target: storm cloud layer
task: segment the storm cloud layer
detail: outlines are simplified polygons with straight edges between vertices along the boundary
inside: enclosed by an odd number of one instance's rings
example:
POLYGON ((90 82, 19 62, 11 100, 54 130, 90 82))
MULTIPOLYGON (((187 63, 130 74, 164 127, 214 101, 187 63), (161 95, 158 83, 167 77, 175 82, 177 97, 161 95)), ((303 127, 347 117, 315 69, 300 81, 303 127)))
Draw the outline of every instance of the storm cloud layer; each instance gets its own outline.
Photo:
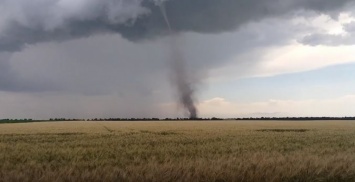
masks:
MULTIPOLYGON (((168 33, 159 8, 157 5, 161 2, 157 0, 79 0, 75 1, 67 0, 37 0, 33 1, 21 0, 0 0, 0 51, 17 51, 22 49, 25 45, 30 44, 47 41, 61 41, 88 36, 99 33, 118 33, 127 39, 135 41, 151 39, 168 33)), ((350 0, 341 0, 337 1, 331 0, 217 0, 166 0, 166 10, 171 21, 172 27, 176 32, 186 32, 215 33, 233 30, 248 22, 260 20, 264 18, 291 14, 299 10, 308 10, 325 13, 334 13, 334 11, 354 1, 350 0)))
MULTIPOLYGON (((349 34, 335 35, 316 30, 304 24, 298 26, 297 22, 309 17, 326 16, 333 20, 337 19, 339 14, 354 6, 354 0, 181 0, 23 0, 0 0, 0 99, 13 94, 7 105, 17 102, 26 109, 17 95, 26 94, 22 98, 31 98, 28 104, 41 100, 49 106, 46 112, 51 113, 51 103, 61 103, 52 110, 58 113, 65 113, 62 108, 72 108, 70 117, 77 116, 74 108, 79 108, 85 105, 95 105, 102 98, 103 102, 99 104, 103 109, 108 101, 113 108, 111 114, 120 109, 125 117, 136 116, 140 113, 154 113, 148 116, 164 116, 160 107, 154 111, 152 104, 174 102, 169 99, 171 91, 166 76, 173 76, 169 69, 170 49, 168 43, 170 34, 159 6, 163 2, 179 48, 186 58, 186 78, 189 73, 199 78, 188 78, 189 83, 200 82, 200 72, 205 81, 204 68, 207 72, 224 73, 217 76, 225 77, 232 76, 258 75, 260 69, 253 69, 266 59, 260 59, 266 48, 288 45, 291 41, 306 45, 354 45, 354 23, 344 24, 343 29, 349 34), (66 103, 64 99, 72 97, 82 98, 84 104, 72 107, 73 99, 66 103), (230 76, 220 67, 235 66, 230 68, 230 76), (86 99, 93 96, 100 98, 89 103, 86 99), (47 94, 46 99, 37 99, 47 94), (143 111, 148 108, 153 110, 143 111)), ((200 85, 191 87, 199 91, 200 85)), ((81 113, 90 113, 89 109, 81 113)), ((39 108, 38 113, 45 112, 39 108)))

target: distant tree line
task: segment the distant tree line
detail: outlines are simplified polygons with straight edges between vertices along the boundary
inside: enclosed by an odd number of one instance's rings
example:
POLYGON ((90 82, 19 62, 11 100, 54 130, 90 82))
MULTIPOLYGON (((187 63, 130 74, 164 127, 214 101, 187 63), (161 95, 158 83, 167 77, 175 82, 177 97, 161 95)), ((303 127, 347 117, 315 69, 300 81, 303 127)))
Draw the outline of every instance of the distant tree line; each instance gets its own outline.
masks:
POLYGON ((0 119, 0 121, 32 121, 32 119, 28 119, 24 118, 26 119, 0 119))
POLYGON ((31 119, 0 119, 0 123, 20 123, 33 122, 33 120, 31 119))
POLYGON ((89 119, 86 121, 143 121, 141 120, 146 121, 156 121, 161 119, 157 118, 95 118, 93 119, 89 119))
POLYGON ((86 121, 177 121, 194 120, 225 120, 223 119, 214 117, 212 118, 163 118, 165 119, 157 118, 99 118, 89 119, 86 121))
POLYGON ((60 118, 50 118, 49 121, 83 121, 86 119, 74 119, 60 118))
POLYGON ((210 121, 223 120, 266 120, 264 121, 271 120, 287 120, 291 121, 306 120, 355 120, 355 117, 258 117, 238 118, 221 118, 213 117, 211 118, 163 118, 165 119, 157 118, 99 118, 89 119, 86 121, 184 121, 188 120, 199 121, 207 121, 212 120, 210 121))
MULTIPOLYGON (((270 120, 289 121, 299 121, 320 120, 355 120, 355 117, 258 117, 236 118, 221 118, 213 117, 211 118, 192 118, 194 119, 188 118, 163 118, 165 119, 159 118, 105 118, 83 119, 79 119, 57 118, 50 118, 49 121, 189 121, 213 121, 234 120, 253 120, 266 121, 270 120)), ((43 120, 23 119, 0 119, 0 123, 16 123, 37 122, 42 122, 47 121, 49 120, 43 120)))
POLYGON ((355 117, 267 117, 255 118, 252 117, 248 118, 237 118, 234 120, 287 120, 291 121, 304 120, 355 120, 355 117))
POLYGON ((264 121, 273 120, 283 120, 296 121, 301 120, 299 121, 306 120, 355 120, 355 117, 258 117, 238 118, 221 118, 213 117, 211 118, 163 118, 165 119, 157 118, 101 118, 89 119, 86 121, 184 121, 188 120, 195 121, 207 121, 212 120, 210 121, 223 120, 266 120, 264 121))

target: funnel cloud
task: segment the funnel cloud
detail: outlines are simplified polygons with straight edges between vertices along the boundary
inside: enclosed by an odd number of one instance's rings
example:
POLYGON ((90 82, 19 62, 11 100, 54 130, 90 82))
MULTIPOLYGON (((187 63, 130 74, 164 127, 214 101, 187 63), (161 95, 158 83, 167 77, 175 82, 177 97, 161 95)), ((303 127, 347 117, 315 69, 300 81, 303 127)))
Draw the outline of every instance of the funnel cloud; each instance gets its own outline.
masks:
POLYGON ((186 67, 185 62, 183 55, 183 54, 179 48, 176 40, 177 38, 172 29, 171 26, 165 7, 163 3, 162 3, 158 6, 160 6, 162 14, 169 30, 170 36, 170 41, 172 61, 172 65, 173 77, 175 85, 176 85, 180 100, 180 102, 183 106, 189 112, 190 118, 191 119, 193 119, 197 118, 197 111, 196 106, 194 100, 194 91, 188 75, 186 71, 186 67))

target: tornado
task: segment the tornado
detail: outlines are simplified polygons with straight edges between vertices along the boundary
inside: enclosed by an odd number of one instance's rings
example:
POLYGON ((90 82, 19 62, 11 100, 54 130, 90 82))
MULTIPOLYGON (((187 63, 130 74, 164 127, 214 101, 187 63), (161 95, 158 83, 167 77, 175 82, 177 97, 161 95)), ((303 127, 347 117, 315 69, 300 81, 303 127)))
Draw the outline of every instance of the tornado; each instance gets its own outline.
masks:
POLYGON ((176 87, 179 98, 180 105, 189 113, 189 119, 195 119, 198 117, 197 112, 195 101, 195 92, 193 84, 191 77, 187 71, 186 60, 184 59, 184 55, 179 46, 177 40, 178 39, 177 35, 173 30, 170 22, 163 2, 159 5, 166 24, 169 31, 169 44, 171 53, 170 54, 171 58, 172 80, 173 83, 176 87))

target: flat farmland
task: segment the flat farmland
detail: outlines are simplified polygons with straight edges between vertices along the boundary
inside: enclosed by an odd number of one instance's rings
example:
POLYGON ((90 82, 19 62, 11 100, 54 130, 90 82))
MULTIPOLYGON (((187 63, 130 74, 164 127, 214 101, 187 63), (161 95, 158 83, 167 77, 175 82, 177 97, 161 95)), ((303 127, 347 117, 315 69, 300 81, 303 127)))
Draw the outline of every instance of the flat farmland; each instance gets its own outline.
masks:
POLYGON ((122 122, 85 121, 81 122, 51 122, 12 124, 0 124, 0 181, 355 181, 355 121, 218 121, 140 122, 122 122))

